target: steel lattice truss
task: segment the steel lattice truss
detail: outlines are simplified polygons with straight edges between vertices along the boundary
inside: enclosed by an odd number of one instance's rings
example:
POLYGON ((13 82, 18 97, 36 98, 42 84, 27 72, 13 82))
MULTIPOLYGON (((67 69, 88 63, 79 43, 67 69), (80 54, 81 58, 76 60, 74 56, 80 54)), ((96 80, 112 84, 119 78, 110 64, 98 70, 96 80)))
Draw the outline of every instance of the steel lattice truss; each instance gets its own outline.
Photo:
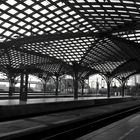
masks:
POLYGON ((140 19, 140 4, 139 0, 1 0, 0 3, 0 66, 2 71, 17 73, 22 69, 28 69, 32 73, 52 73, 53 76, 56 73, 64 74, 65 73, 71 73, 73 62, 81 67, 79 75, 83 78, 95 73, 100 73, 106 75, 114 76, 119 78, 131 75, 140 71, 140 19))

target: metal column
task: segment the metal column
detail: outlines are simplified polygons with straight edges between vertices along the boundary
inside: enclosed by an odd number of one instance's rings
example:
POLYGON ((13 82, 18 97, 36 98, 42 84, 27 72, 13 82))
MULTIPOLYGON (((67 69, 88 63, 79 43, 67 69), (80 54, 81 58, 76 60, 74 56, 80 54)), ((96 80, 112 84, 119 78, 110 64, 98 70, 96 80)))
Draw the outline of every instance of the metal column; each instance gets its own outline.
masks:
POLYGON ((20 86, 20 101, 27 101, 28 85, 28 73, 21 73, 21 77, 20 86))

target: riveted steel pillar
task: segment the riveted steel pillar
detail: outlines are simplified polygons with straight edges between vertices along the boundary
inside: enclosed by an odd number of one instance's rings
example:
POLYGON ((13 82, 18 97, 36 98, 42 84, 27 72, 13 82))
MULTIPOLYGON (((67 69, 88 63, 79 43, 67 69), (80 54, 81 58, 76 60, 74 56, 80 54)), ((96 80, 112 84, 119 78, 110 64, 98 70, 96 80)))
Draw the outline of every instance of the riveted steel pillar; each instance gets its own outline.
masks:
POLYGON ((43 84, 43 91, 45 95, 46 92, 46 80, 43 84))
POLYGON ((107 97, 110 98, 110 83, 111 82, 107 81, 107 97))
POLYGON ((47 85, 47 79, 45 78, 42 79, 43 85, 43 90, 44 96, 47 91, 46 89, 47 85))
POLYGON ((82 78, 81 85, 82 91, 81 92, 82 97, 84 94, 84 80, 82 78))
POLYGON ((58 92, 59 82, 59 75, 57 74, 55 74, 56 78, 56 86, 55 95, 58 96, 58 92))
POLYGON ((74 79, 74 99, 77 99, 78 97, 78 81, 77 77, 75 78, 74 79))
POLYGON ((125 87, 125 83, 123 81, 122 86, 122 97, 126 96, 125 95, 124 91, 125 87))
POLYGON ((107 97, 110 98, 110 88, 111 80, 112 80, 110 76, 106 76, 107 89, 107 97))
POLYGON ((73 79, 74 93, 74 99, 78 99, 78 79, 79 81, 78 74, 78 65, 75 63, 73 63, 73 79))
POLYGON ((122 97, 126 96, 125 95, 125 91, 124 93, 125 87, 126 79, 122 78, 121 83, 122 87, 121 85, 122 89, 122 97))
POLYGON ((9 97, 11 97, 12 96, 15 89, 15 81, 13 80, 15 80, 12 76, 9 80, 9 97))
POLYGON ((25 75, 25 97, 27 101, 28 88, 28 80, 29 76, 27 72, 25 75))
POLYGON ((28 73, 26 72, 27 73, 23 73, 25 72, 21 73, 21 77, 20 86, 20 101, 27 101, 28 85, 28 73))

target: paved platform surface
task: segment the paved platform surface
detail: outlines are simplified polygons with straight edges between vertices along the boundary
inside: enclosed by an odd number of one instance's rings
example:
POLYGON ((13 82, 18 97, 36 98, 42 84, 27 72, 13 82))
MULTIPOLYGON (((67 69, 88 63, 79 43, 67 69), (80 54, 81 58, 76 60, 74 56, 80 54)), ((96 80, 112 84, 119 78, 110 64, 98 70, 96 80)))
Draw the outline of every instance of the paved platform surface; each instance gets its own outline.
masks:
MULTIPOLYGON (((78 97, 78 99, 74 99, 73 97, 61 97, 57 98, 59 97, 45 98, 39 98, 38 96, 38 99, 28 99, 27 102, 19 101, 19 99, 10 99, 0 100, 0 105, 13 105, 24 104, 28 104, 43 103, 51 103, 56 102, 54 103, 59 102, 74 101, 77 100, 86 100, 101 99, 107 99, 107 97, 78 97)), ((111 99, 116 98, 123 98, 120 96, 114 96, 110 97, 111 99)), ((126 98, 128 97, 130 96, 126 96, 126 98)))
MULTIPOLYGON (((34 131, 35 132, 40 131, 40 129, 50 129, 54 127, 58 127, 63 125, 64 124, 68 124, 73 123, 82 119, 85 119, 90 117, 95 118, 100 115, 104 116, 104 114, 113 112, 128 108, 133 106, 140 105, 140 101, 138 100, 133 100, 135 101, 130 101, 122 103, 113 104, 104 106, 94 107, 82 109, 78 109, 70 111, 61 112, 57 113, 51 113, 51 114, 34 117, 23 119, 11 121, 3 122, 0 123, 0 140, 6 139, 10 139, 12 135, 12 137, 16 137, 20 135, 24 135, 26 134, 34 131)), ((115 140, 113 139, 106 139, 109 140, 115 140)), ((127 124, 126 127, 127 129, 127 124)), ((111 131, 110 134, 111 136, 111 131)), ((122 131, 121 129, 120 131, 122 131)), ((118 133, 117 131, 116 133, 118 133)))
POLYGON ((100 129, 88 134, 77 139, 75 140, 140 140, 140 112, 137 113, 132 115, 126 118, 116 122, 112 124, 100 129))
MULTIPOLYGON (((57 97, 55 94, 56 93, 28 93, 28 97, 29 99, 38 98, 72 98, 75 96, 72 94, 65 94, 59 93, 57 97)), ((10 98, 9 95, 6 91, 6 93, 0 93, 0 100, 11 99, 19 99, 19 93, 13 93, 13 94, 10 98)), ((103 95, 99 94, 98 95, 94 94, 84 94, 83 96, 80 94, 78 94, 78 97, 84 97, 99 98, 107 98, 107 95, 103 95)), ((119 98, 123 96, 112 96, 110 97, 114 97, 119 98)), ((125 95, 125 97, 128 97, 128 95, 125 95)))

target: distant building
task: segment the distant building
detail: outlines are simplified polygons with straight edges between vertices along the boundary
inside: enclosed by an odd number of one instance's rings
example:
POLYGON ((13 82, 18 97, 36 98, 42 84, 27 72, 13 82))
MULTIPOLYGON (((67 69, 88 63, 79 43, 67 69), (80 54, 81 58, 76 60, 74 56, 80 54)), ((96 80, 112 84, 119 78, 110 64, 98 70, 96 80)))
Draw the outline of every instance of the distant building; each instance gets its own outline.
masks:
POLYGON ((8 91, 9 90, 8 86, 5 85, 7 84, 1 84, 0 82, 0 91, 8 91))
POLYGON ((138 84, 140 84, 140 75, 137 75, 136 78, 138 84))
POLYGON ((128 82, 128 85, 133 86, 137 85, 135 84, 140 84, 140 75, 135 75, 131 77, 130 78, 128 82))

